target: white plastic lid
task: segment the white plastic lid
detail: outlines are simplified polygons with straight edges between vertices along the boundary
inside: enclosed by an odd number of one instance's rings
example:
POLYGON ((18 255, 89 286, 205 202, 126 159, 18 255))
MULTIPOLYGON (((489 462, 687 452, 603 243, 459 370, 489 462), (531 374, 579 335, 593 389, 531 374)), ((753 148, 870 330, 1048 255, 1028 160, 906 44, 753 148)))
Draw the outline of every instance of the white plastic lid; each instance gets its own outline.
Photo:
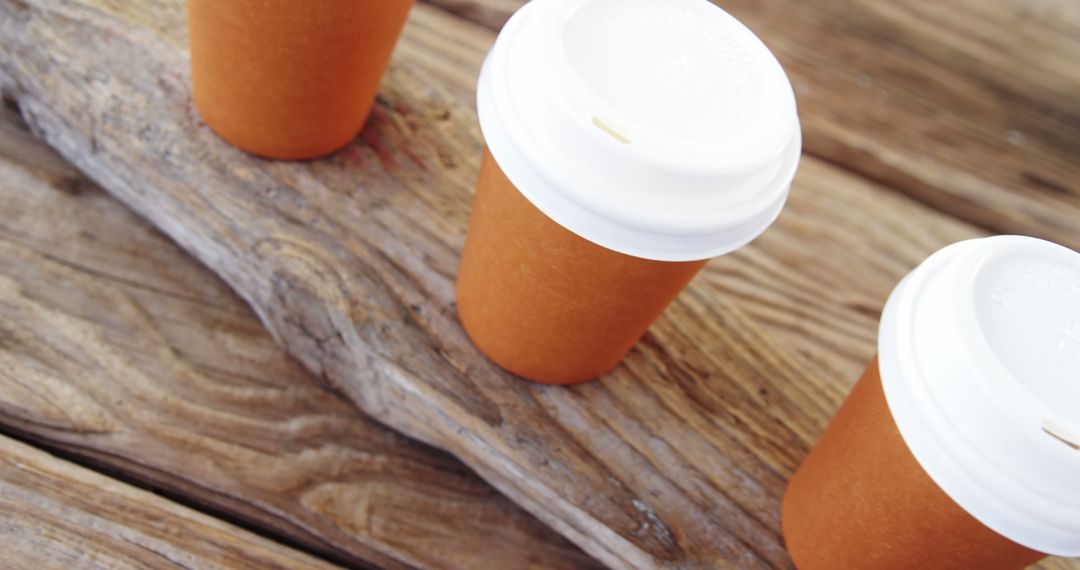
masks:
POLYGON ((1029 237, 1001 236, 957 243, 934 254, 901 282, 886 304, 879 335, 880 368, 886 399, 903 438, 928 475, 960 506, 998 534, 1037 551, 1060 556, 1080 556, 1080 264, 1080 254, 1058 245, 1029 237))
POLYGON ((794 96, 789 80, 770 50, 740 22, 706 0, 534 0, 519 10, 504 28, 483 67, 478 90, 478 109, 482 131, 492 155, 517 189, 550 218, 589 241, 626 254, 664 261, 701 260, 734 250, 760 235, 782 210, 801 153, 801 137, 794 96))

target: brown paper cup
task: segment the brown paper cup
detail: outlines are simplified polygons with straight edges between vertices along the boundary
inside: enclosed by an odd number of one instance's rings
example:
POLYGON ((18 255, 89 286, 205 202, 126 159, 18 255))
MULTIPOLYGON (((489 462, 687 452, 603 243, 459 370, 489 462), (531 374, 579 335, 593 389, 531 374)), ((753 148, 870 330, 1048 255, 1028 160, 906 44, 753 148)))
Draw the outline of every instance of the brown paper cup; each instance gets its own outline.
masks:
POLYGON ((464 327, 476 345, 497 364, 522 377, 546 383, 567 384, 590 380, 614 368, 663 310, 707 261, 661 262, 629 256, 595 245, 557 224, 535 207, 512 185, 489 152, 485 152, 457 284, 457 306, 464 327))
POLYGON ((876 357, 787 487, 782 506, 783 537, 799 570, 895 570, 952 569, 1013 570, 1023 568, 1047 556, 1012 542, 984 526, 946 495, 923 470, 900 434, 885 400, 876 357))
POLYGON ((477 88, 477 114, 486 148, 458 282, 458 308, 465 328, 482 351, 504 368, 531 380, 561 384, 585 381, 611 370, 708 259, 734 251, 764 233, 783 209, 801 153, 801 136, 793 90, 775 56, 746 27, 707 0, 645 0, 641 2, 534 0, 523 5, 504 26, 482 67, 477 88))
POLYGON ((372 106, 382 76, 413 0, 188 0, 193 92, 196 107, 207 124, 227 142, 254 154, 281 159, 305 159, 327 154, 349 143, 360 130, 372 106))

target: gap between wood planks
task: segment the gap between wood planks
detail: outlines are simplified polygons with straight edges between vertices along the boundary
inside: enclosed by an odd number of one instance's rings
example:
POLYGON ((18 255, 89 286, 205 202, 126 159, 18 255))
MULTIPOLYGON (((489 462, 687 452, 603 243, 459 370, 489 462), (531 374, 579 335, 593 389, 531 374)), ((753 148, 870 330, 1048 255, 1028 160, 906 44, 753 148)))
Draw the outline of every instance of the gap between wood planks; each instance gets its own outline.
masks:
POLYGON ((43 569, 85 567, 132 569, 150 567, 188 568, 205 566, 276 568, 338 568, 325 561, 230 525, 226 522, 64 460, 41 449, 0 435, 0 503, 9 516, 0 527, 0 548, 4 553, 5 567, 43 569))
MULTIPOLYGON (((378 570, 374 566, 358 564, 356 559, 335 555, 332 545, 326 545, 326 549, 316 549, 301 543, 286 535, 275 532, 267 527, 252 524, 244 519, 231 514, 206 502, 198 501, 196 495, 185 495, 154 484, 150 479, 139 476, 135 470, 126 470, 115 463, 111 464, 84 453, 60 445, 55 442, 18 429, 10 425, 0 424, 0 437, 6 437, 47 453, 67 462, 80 466, 135 488, 153 493, 177 504, 222 521, 253 534, 335 565, 363 570, 378 570)), ((113 457, 119 463, 125 462, 124 458, 113 457)), ((313 536, 312 540, 319 540, 313 536)))
MULTIPOLYGON (((876 175, 872 172, 858 167, 859 161, 841 161, 828 154, 815 152, 804 147, 803 154, 825 163, 853 176, 893 191, 911 200, 911 201, 990 234, 1007 234, 1014 233, 987 219, 981 219, 976 216, 959 216, 956 209, 942 209, 939 203, 928 199, 925 191, 921 191, 902 185, 897 185, 894 180, 888 176, 876 175)), ((941 199, 950 199, 950 195, 928 186, 923 185, 923 189, 930 192, 937 192, 941 199)), ((921 184, 916 181, 911 181, 916 184, 921 184)), ((874 317, 880 317, 880 313, 874 317)))

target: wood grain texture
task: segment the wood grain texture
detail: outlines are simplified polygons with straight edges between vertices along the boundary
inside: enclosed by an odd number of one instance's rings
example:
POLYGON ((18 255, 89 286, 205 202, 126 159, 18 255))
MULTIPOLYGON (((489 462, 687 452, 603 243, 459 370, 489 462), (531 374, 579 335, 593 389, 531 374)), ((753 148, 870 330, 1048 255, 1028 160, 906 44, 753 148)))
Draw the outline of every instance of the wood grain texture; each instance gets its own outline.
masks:
POLYGON ((594 563, 445 454, 409 440, 370 420, 283 354, 242 301, 215 276, 84 177, 32 136, 7 108, 0 118, 0 427, 157 488, 194 505, 233 516, 251 526, 350 565, 432 568, 588 568, 594 563))
MULTIPOLYGON (((480 147, 471 101, 460 100, 468 81, 454 81, 444 90, 425 74, 438 55, 421 46, 439 44, 408 31, 371 123, 356 145, 326 160, 303 164, 275 164, 252 159, 222 145, 200 124, 188 105, 183 40, 163 18, 172 3, 1 2, 0 11, 18 23, 0 30, 7 57, 0 56, 0 69, 32 124, 68 157, 226 278, 253 305, 270 328, 308 367, 337 383, 363 408, 395 427, 452 451, 520 503, 605 562, 618 567, 787 567, 778 529, 778 503, 784 483, 856 375, 839 379, 825 372, 830 350, 845 350, 838 362, 856 359, 873 342, 870 322, 894 279, 939 242, 979 232, 827 164, 809 160, 774 239, 717 262, 669 311, 618 371, 600 382, 569 389, 536 386, 511 379, 488 363, 466 342, 452 310, 452 283, 480 147), (826 226, 816 195, 840 203, 854 196, 869 208, 866 218, 826 226), (933 229, 919 232, 897 217, 871 239, 859 232, 889 214, 877 197, 933 229), (826 341, 788 348, 801 327, 831 331, 826 341), (763 324, 788 335, 767 335, 749 316, 772 315, 763 324), (825 284, 795 271, 820 265, 825 284), (794 320, 783 315, 791 305, 806 305, 794 320), (864 339, 849 350, 846 338, 864 339)), ((464 70, 480 62, 468 59, 469 41, 448 45, 464 70)), ((453 22, 419 5, 412 20, 453 22)), ((450 32, 438 37, 463 38, 466 33, 450 32)))
MULTIPOLYGON (((805 151, 994 233, 1033 234, 1080 250, 1080 101, 1076 98, 1080 85, 1080 4, 1071 0, 1003 0, 990 3, 973 0, 882 2, 874 0, 831 0, 804 2, 797 0, 713 0, 755 30, 776 53, 793 80, 803 122, 805 151)), ((426 0, 497 29, 525 0, 426 0)))
POLYGON ((516 10, 524 4, 526 0, 421 0, 431 5, 436 6, 447 12, 477 23, 492 30, 499 30, 516 10))
POLYGON ((151 493, 137 489, 65 461, 6 437, 0 436, 0 512, 5 513, 0 526, 0 550, 3 554, 3 567, 13 570, 62 570, 74 568, 107 568, 115 570, 161 568, 203 568, 330 569, 332 565, 169 501, 151 493))

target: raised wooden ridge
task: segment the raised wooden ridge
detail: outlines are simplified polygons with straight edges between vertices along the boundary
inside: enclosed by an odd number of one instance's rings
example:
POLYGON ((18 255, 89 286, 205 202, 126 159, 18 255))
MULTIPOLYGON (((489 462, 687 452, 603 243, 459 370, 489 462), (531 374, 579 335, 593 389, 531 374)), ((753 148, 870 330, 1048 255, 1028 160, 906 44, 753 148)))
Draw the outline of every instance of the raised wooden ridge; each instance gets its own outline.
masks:
POLYGON ((372 421, 283 353, 248 308, 224 283, 149 225, 106 194, 26 130, 12 110, 3 107, 0 124, 0 429, 166 493, 187 504, 244 521, 248 526, 348 566, 375 565, 385 568, 486 568, 494 558, 514 567, 562 569, 593 567, 585 555, 507 500, 446 454, 410 440, 372 421))

